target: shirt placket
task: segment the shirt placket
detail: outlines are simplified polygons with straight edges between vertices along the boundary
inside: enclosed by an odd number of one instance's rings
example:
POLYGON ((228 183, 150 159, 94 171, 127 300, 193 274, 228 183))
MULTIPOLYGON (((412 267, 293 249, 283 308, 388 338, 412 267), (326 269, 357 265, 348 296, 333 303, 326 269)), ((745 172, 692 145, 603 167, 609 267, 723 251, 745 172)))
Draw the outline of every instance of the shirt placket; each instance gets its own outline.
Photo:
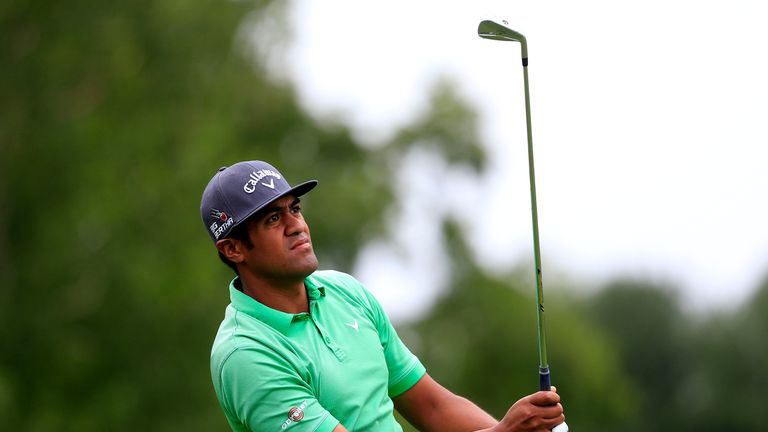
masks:
POLYGON ((327 329, 316 319, 319 315, 319 308, 317 300, 309 300, 310 312, 308 317, 313 323, 326 347, 327 347, 341 363, 347 359, 347 353, 338 345, 333 337, 327 329))

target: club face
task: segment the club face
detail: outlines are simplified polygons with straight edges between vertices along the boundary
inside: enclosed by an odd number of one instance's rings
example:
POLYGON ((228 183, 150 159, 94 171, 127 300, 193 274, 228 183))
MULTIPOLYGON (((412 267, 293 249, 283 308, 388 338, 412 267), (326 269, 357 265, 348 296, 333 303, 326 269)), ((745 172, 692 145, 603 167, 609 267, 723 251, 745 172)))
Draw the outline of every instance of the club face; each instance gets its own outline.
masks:
POLYGON ((525 38, 523 35, 505 26, 489 20, 483 20, 478 27, 478 35, 483 38, 495 40, 524 42, 525 38))
POLYGON ((528 57, 527 48, 527 43, 526 39, 522 34, 511 29, 505 26, 489 20, 483 20, 478 27, 478 35, 483 38, 492 40, 511 41, 516 41, 521 43, 522 55, 524 66, 526 66, 528 57))

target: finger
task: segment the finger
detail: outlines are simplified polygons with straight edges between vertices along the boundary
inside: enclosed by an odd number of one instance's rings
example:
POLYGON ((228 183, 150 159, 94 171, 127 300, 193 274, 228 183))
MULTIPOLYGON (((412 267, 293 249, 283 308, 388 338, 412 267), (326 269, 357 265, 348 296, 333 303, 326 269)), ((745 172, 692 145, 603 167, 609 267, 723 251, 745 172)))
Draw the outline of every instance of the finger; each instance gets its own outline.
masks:
POLYGON ((559 418, 563 415, 564 411, 562 405, 558 403, 558 404, 552 406, 539 408, 541 409, 540 414, 541 417, 546 420, 559 418))
POLYGON ((547 419, 543 419, 542 423, 547 429, 549 431, 555 427, 565 422, 565 416, 561 414, 561 415, 555 418, 547 419))
POLYGON ((560 413, 561 414, 551 417, 545 417, 544 415, 540 415, 534 420, 531 425, 535 428, 534 430, 538 431, 540 430, 549 432, 556 426, 560 424, 565 422, 565 418, 564 414, 560 413))
POLYGON ((557 393, 549 391, 540 391, 529 396, 529 400, 533 405, 542 406, 547 406, 554 405, 560 402, 560 397, 557 393))
POLYGON ((555 393, 557 393, 557 388, 555 386, 551 386, 550 392, 551 391, 555 393))

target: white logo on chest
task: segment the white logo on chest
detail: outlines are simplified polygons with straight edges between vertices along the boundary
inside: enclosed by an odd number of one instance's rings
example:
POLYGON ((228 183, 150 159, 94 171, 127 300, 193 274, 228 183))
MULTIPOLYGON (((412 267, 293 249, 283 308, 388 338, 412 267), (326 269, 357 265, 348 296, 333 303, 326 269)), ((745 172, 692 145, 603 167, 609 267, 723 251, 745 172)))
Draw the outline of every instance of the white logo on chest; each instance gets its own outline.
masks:
POLYGON ((345 325, 350 327, 359 332, 359 325, 357 320, 355 318, 353 322, 354 323, 345 323, 345 325))

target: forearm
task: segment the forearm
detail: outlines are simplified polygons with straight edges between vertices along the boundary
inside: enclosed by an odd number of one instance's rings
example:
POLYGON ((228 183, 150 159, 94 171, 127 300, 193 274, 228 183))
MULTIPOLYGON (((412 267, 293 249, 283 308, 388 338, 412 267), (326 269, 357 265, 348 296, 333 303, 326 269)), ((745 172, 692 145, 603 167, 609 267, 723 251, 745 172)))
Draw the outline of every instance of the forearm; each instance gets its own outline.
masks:
POLYGON ((554 391, 546 392, 542 391, 521 398, 508 410, 502 421, 498 422, 472 402, 449 391, 425 374, 413 387, 394 399, 397 410, 412 424, 424 432, 448 432, 535 431, 550 430, 555 426, 563 423, 565 419, 559 395, 554 391))
POLYGON ((454 432, 487 431, 498 423, 495 419, 471 401, 455 394, 451 394, 434 405, 434 408, 427 413, 427 425, 419 425, 420 430, 424 432, 454 432))
POLYGON ((464 432, 486 430, 494 426, 498 423, 495 419, 472 402, 447 390, 426 375, 411 389, 394 400, 397 410, 413 425, 423 432, 464 432))

